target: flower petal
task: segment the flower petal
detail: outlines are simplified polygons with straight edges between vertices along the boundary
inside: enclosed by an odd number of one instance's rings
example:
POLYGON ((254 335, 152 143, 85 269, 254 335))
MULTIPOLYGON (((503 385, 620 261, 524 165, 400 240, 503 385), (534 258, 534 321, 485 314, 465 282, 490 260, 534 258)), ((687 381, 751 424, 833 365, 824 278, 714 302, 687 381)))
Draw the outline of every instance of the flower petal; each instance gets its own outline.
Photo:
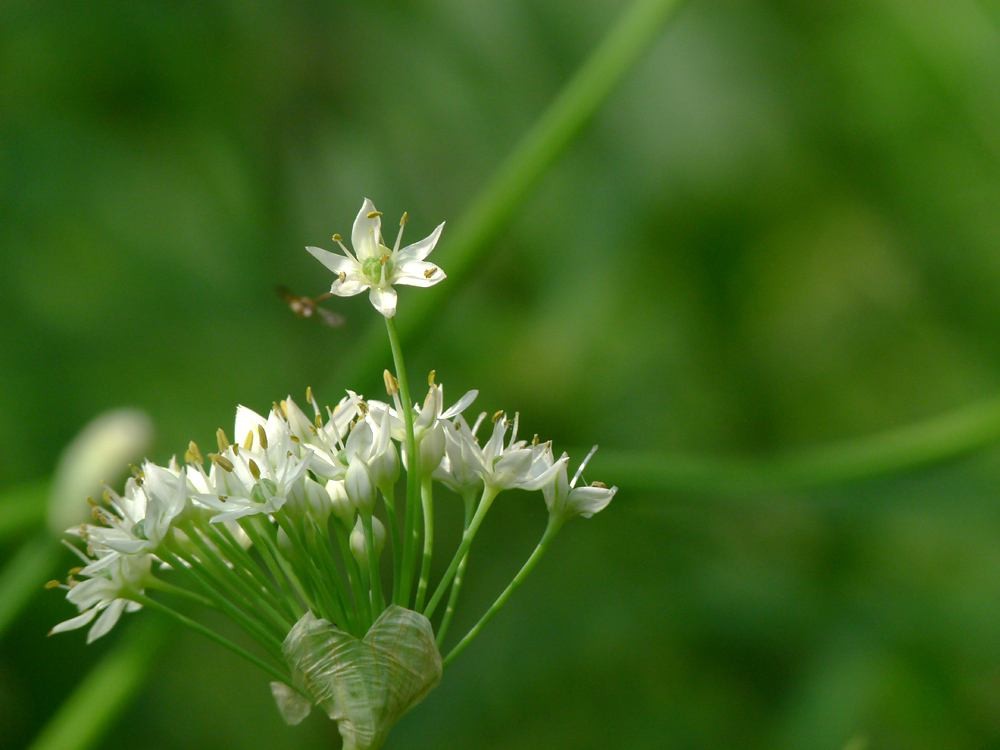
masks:
POLYGON ((108 633, 118 621, 127 603, 125 599, 114 599, 101 614, 88 633, 87 642, 89 644, 108 633))
POLYGON ((473 389, 467 392, 454 404, 440 414, 440 418, 446 420, 457 416, 463 412, 478 396, 478 390, 473 389))
POLYGON ((342 283, 339 279, 335 279, 331 286, 331 293, 338 296, 345 297, 354 296, 361 293, 371 285, 360 273, 355 271, 348 274, 346 279, 342 283))
POLYGON ((407 260, 397 265, 392 283, 420 287, 430 287, 445 279, 446 275, 440 267, 432 263, 418 260, 407 260))
POLYGON ((381 241, 381 222, 377 210, 369 198, 365 198, 361 208, 355 220, 352 230, 352 241, 354 252, 361 263, 368 258, 376 257, 378 245, 381 241), (374 212, 377 215, 371 216, 374 212))
POLYGON ((370 300, 374 307, 387 318, 391 318, 395 315, 397 303, 397 293, 391 286, 383 288, 372 287, 370 291, 370 300))
POLYGON ((356 268, 358 264, 352 259, 340 254, 331 252, 317 247, 307 246, 305 249, 314 257, 326 267, 335 274, 345 273, 349 273, 356 268))
POLYGON ((567 510, 584 518, 588 518, 607 507, 617 492, 617 487, 606 488, 602 487, 587 486, 574 488, 569 494, 567 501, 567 510))
POLYGON ((419 241, 409 245, 401 249, 398 254, 399 260, 404 262, 412 260, 421 261, 425 259, 435 247, 437 243, 445 224, 444 221, 433 230, 431 234, 419 241))
POLYGON ((80 628, 85 626, 91 622, 97 614, 97 610, 92 608, 74 617, 57 624, 49 631, 49 635, 65 632, 80 628))

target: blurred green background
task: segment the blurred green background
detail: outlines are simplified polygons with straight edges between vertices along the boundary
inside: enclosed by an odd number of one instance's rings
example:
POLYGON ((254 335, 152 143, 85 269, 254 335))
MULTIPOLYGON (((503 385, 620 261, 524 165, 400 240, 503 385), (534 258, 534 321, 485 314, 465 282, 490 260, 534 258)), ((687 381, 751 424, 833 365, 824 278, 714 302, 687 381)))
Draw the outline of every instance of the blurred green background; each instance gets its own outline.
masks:
MULTIPOLYGON (((608 451, 754 458, 861 435, 945 412, 1000 392, 1000 5, 991 0, 693 1, 686 4, 456 288, 401 293, 400 317, 418 295, 436 296, 440 306, 407 347, 414 380, 433 366, 452 395, 479 387, 478 408, 520 410, 526 431, 554 437, 557 447, 599 444, 608 451)), ((127 404, 148 411, 158 431, 151 458, 161 461, 230 422, 237 402, 260 409, 311 384, 329 401, 348 387, 379 394, 381 365, 358 382, 342 378, 375 315, 363 297, 335 304, 348 323, 337 331, 294 318, 273 291, 280 282, 303 294, 323 292, 329 275, 301 249, 345 232, 366 194, 391 218, 408 209, 413 240, 444 219, 453 224, 626 6, 611 0, 323 2, 8 2, 0 8, 0 357, 0 487, 49 476, 64 444, 99 411, 127 404)), ((726 493, 630 489, 630 475, 603 472, 599 453, 590 473, 622 487, 606 514, 568 527, 534 576, 392 737, 392 748, 844 748, 983 748, 1000 746, 1000 451, 988 450, 949 465, 813 491, 726 493)), ((151 677, 98 747, 336 748, 335 726, 316 715, 295 730, 282 725, 263 676, 207 641, 182 633, 157 652, 151 677)), ((86 648, 81 632, 46 640, 46 629, 72 612, 61 596, 40 591, 0 641, 0 747, 25 747, 92 666, 149 613, 129 617, 106 639, 86 648)), ((498 505, 477 546, 455 632, 471 624, 526 557, 545 523, 540 499, 515 496, 498 505)), ((19 538, 0 546, 0 563, 12 558, 19 538)))

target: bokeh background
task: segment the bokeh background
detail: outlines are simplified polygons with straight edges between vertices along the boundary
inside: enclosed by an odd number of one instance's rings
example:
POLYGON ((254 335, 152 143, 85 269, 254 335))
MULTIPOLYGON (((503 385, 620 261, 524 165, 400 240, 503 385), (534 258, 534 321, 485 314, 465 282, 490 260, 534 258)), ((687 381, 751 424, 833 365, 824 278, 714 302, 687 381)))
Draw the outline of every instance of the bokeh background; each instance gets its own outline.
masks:
MULTIPOLYGON (((1000 6, 992 0, 885 0, 848 2, 692 0, 681 9, 584 130, 532 191, 459 288, 431 290, 441 304, 407 347, 414 378, 433 367, 452 394, 479 387, 481 409, 520 410, 526 427, 572 447, 599 442, 611 454, 765 457, 901 425, 988 398, 1000 388, 1000 6)), ((347 386, 378 394, 382 365, 352 383, 341 380, 374 318, 363 297, 338 303, 347 325, 335 330, 294 318, 273 291, 276 283, 319 294, 328 276, 301 248, 348 229, 364 194, 392 218, 407 208, 413 239, 463 211, 626 7, 611 0, 335 2, 8 2, 0 6, 0 487, 16 488, 50 475, 64 445, 96 413, 123 405, 146 410, 158 430, 151 457, 161 461, 230 422, 237 402, 260 409, 310 384, 331 401, 347 386)), ((394 730, 393 748, 982 748, 1000 745, 1000 451, 988 450, 946 465, 818 490, 731 491, 655 488, 592 468, 622 490, 606 514, 571 525, 508 608, 448 672, 442 685, 394 730)), ((316 715, 295 730, 282 725, 262 675, 195 635, 179 633, 157 652, 151 676, 97 746, 173 750, 215 747, 337 747, 334 726, 316 715)), ((56 571, 42 570, 28 610, 0 636, 0 747, 26 747, 92 666, 149 612, 89 648, 80 632, 46 640, 46 629, 71 613, 60 595, 39 588, 56 571)), ((471 623, 527 555, 545 521, 539 498, 513 496, 497 506, 480 539, 456 630, 471 623)), ((0 545, 0 561, 11 560, 21 536, 0 545)), ((422 291, 403 290, 400 316, 422 291)))

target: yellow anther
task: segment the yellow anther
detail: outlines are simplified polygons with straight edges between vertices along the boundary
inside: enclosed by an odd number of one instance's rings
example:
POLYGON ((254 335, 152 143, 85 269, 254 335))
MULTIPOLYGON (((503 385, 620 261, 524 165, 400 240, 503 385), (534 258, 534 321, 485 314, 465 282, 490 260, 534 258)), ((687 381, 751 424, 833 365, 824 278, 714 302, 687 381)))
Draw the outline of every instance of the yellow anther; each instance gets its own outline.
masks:
POLYGON ((87 504, 91 507, 97 507, 98 504, 96 500, 92 497, 87 497, 86 500, 87 504))
POLYGON ((228 500, 228 496, 224 495, 218 495, 217 497, 220 502, 225 502, 228 500))
POLYGON ((315 406, 315 401, 313 391, 311 386, 307 386, 306 391, 306 398, 307 402, 314 406, 315 406))
POLYGON ((211 461, 227 472, 232 472, 234 469, 234 465, 225 457, 218 454, 210 454, 211 461))
POLYGON ((536 446, 539 444, 540 440, 539 436, 536 432, 532 437, 531 444, 532 446, 536 446))
POLYGON ((323 425, 323 420, 321 414, 317 413, 314 419, 315 427, 320 429, 323 425))
POLYGON ((263 450, 267 450, 268 446, 268 442, 265 429, 263 425, 258 425, 257 429, 258 437, 259 442, 263 450))
POLYGON ((436 378, 436 370, 432 369, 429 373, 427 378, 428 386, 434 386, 436 378))
POLYGON ((239 456, 240 450, 240 449, 239 445, 235 444, 232 447, 232 449, 234 456, 239 456))
POLYGON ((346 282, 347 278, 346 272, 342 271, 338 273, 338 281, 342 284, 346 282))
POLYGON ((60 581, 53 579, 44 584, 44 588, 47 590, 51 590, 56 588, 60 588, 62 585, 60 581))
POLYGON ((382 266, 386 265, 390 259, 390 255, 388 254, 382 254, 384 255, 380 256, 379 261, 382 266))
POLYGON ((77 566, 69 569, 68 572, 69 575, 72 576, 78 575, 84 569, 81 567, 77 566))
POLYGON ((595 481, 590 484, 591 487, 603 489, 608 489, 608 486, 603 482, 599 481, 595 481))
POLYGON ((382 216, 382 212, 381 212, 377 210, 372 210, 374 211, 370 211, 367 215, 367 218, 372 219, 382 216))
POLYGON ((436 274, 437 268, 429 268, 424 271, 423 275, 428 279, 432 278, 436 274))
POLYGON ((221 427, 217 429, 216 435, 218 447, 220 453, 225 452, 230 446, 228 439, 223 429, 221 427))
POLYGON ((331 238, 333 241, 338 243, 342 241, 342 236, 338 233, 334 233, 331 238))
POLYGON ((299 437, 293 434, 289 436, 290 440, 295 443, 298 444, 301 442, 299 437))
POLYGON ((247 434, 244 439, 242 447, 246 450, 250 450, 253 448, 254 434, 254 430, 249 430, 247 434))
POLYGON ((492 422, 495 423, 502 417, 504 416, 504 410, 497 410, 492 416, 492 422))
POLYGON ((186 463, 195 464, 203 464, 203 457, 198 446, 194 441, 190 441, 184 457, 186 463))
POLYGON ((404 211, 401 217, 400 221, 400 225, 401 227, 406 225, 408 221, 408 212, 404 211))
POLYGON ((251 473, 255 480, 259 480, 261 475, 260 468, 253 459, 249 459, 248 464, 249 469, 251 473))
POLYGON ((392 373, 386 368, 383 373, 384 384, 386 391, 389 396, 392 396, 398 392, 398 382, 392 373))

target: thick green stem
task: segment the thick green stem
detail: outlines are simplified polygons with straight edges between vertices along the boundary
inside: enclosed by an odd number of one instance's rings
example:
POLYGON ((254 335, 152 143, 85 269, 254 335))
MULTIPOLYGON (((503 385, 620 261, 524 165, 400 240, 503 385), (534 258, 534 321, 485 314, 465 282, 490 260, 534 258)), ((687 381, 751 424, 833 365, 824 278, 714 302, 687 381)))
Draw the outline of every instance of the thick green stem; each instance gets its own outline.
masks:
POLYGON ((31 745, 29 750, 84 750, 101 745, 100 739, 106 730, 115 723, 118 714, 142 693, 142 687, 154 663, 163 664, 157 658, 171 631, 163 620, 151 618, 129 626, 119 642, 104 655, 61 705, 31 745))
POLYGON ((517 590, 539 562, 552 540, 558 532, 561 525, 551 519, 540 541, 527 560, 511 582, 481 618, 459 642, 444 659, 444 665, 448 664, 469 645, 491 619, 499 612, 509 599, 512 594, 517 590))
MULTIPOLYGON (((438 253, 437 261, 448 273, 448 281, 428 293, 407 298, 407 313, 400 325, 402 340, 408 340, 418 331, 428 329, 428 322, 451 293, 460 288, 462 280, 480 261, 484 253, 507 227, 540 179, 576 138, 631 68, 658 37, 664 24, 681 4, 680 0, 636 0, 621 16, 485 185, 450 232, 438 253)), ((354 382, 375 371, 382 356, 381 333, 373 328, 351 360, 350 369, 340 374, 346 382, 354 382)))
POLYGON ((406 503, 404 511, 404 530, 400 584, 396 603, 404 607, 409 605, 413 574, 416 562, 418 536, 417 515, 420 511, 419 502, 419 483, 420 477, 419 454, 416 448, 413 420, 413 407, 403 354, 394 318, 386 318, 385 322, 395 367, 405 428, 405 445, 407 462, 406 471, 406 503))
POLYGON ((468 553, 469 549, 499 490, 488 485, 484 487, 483 493, 475 513, 468 527, 463 534, 462 539, 451 562, 442 577, 424 613, 429 620, 432 616, 454 577, 461 562, 468 553))
POLYGON ((422 479, 420 488, 423 517, 423 555, 414 609, 418 611, 423 607, 428 586, 433 551, 434 533, 433 488, 431 477, 427 476, 422 479))
POLYGON ((33 597, 41 592, 44 581, 52 574, 60 558, 66 552, 44 529, 27 540, 6 563, 0 574, 0 636, 16 618, 33 597))

